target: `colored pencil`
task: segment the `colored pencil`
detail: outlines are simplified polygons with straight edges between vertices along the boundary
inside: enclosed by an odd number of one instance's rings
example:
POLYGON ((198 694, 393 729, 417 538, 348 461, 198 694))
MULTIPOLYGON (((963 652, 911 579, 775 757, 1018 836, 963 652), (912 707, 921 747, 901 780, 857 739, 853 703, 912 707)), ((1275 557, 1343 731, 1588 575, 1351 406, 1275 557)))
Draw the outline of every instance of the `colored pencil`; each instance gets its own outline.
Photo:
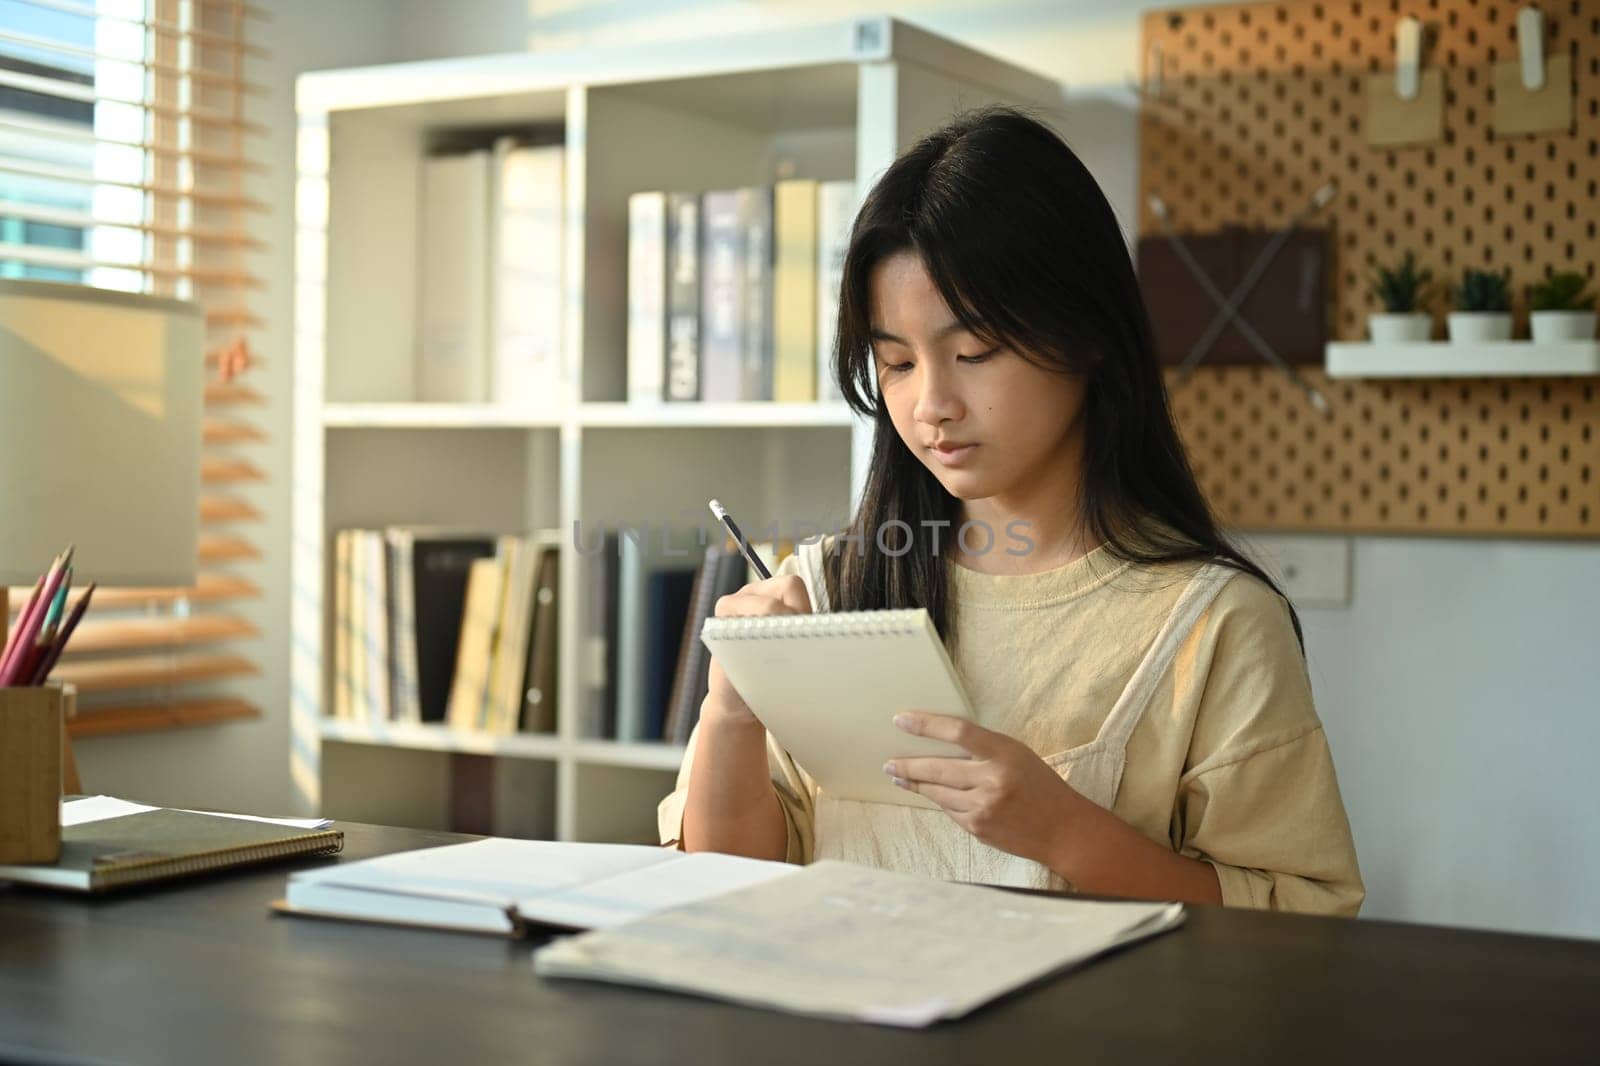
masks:
POLYGON ((81 599, 75 605, 52 644, 47 650, 45 656, 37 665, 30 680, 35 685, 43 684, 63 652, 73 632, 86 611, 97 585, 91 582, 81 599))

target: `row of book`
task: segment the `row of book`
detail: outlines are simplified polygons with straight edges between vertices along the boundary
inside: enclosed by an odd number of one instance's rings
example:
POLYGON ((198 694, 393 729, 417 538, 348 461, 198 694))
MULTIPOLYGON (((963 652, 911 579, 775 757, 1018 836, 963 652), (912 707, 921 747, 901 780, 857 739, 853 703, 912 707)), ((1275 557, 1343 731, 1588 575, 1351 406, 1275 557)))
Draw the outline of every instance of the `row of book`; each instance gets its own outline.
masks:
POLYGON ((492 148, 425 157, 421 165, 419 284, 416 303, 416 396, 421 401, 467 403, 490 402, 529 404, 559 394, 562 371, 562 299, 565 148, 560 144, 528 143, 510 136, 497 139, 492 148))
POLYGON ((555 597, 559 579, 559 536, 552 531, 525 536, 496 536, 392 527, 340 530, 335 535, 333 716, 337 718, 375 723, 447 722, 452 728, 498 733, 555 731, 557 659, 555 597))
POLYGON ((841 396, 829 370, 836 326, 840 277, 855 207, 855 182, 794 179, 763 186, 701 192, 640 192, 629 197, 627 398, 632 402, 703 401, 837 402, 841 396))
MULTIPOLYGON (((333 717, 371 723, 446 723, 451 729, 499 734, 555 732, 559 686, 558 595, 563 549, 556 530, 511 537, 391 527, 341 530, 335 534, 333 717)), ((730 540, 700 545, 693 534, 672 535, 664 529, 616 529, 595 538, 587 572, 579 664, 579 735, 592 738, 686 743, 708 688, 709 653, 697 636, 719 599, 757 577, 730 540)))

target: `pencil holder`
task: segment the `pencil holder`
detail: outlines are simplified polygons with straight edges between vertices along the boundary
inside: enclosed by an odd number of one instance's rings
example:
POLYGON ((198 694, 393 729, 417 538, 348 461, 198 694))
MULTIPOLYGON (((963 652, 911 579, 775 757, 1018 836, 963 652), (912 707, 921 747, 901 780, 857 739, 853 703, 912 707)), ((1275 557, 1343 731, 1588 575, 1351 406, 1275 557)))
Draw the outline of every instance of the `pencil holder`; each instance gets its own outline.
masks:
POLYGON ((53 863, 59 858, 61 838, 60 805, 62 790, 63 735, 67 697, 59 683, 44 686, 0 688, 0 864, 53 863))

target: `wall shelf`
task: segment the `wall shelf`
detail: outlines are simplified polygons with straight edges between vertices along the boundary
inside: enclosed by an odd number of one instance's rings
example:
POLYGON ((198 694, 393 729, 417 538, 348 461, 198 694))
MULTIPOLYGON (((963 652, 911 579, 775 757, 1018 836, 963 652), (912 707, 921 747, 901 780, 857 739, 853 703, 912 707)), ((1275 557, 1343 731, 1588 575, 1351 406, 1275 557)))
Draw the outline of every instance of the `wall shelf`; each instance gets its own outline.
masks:
POLYGON ((328 718, 319 723, 322 740, 420 750, 439 751, 552 760, 557 759, 563 750, 560 738, 553 735, 524 734, 498 735, 452 730, 441 724, 368 723, 328 718))
POLYGON ((1600 375, 1600 341, 1534 342, 1525 340, 1487 343, 1428 342, 1383 344, 1344 342, 1329 343, 1326 348, 1326 369, 1330 378, 1415 378, 1573 376, 1600 375))

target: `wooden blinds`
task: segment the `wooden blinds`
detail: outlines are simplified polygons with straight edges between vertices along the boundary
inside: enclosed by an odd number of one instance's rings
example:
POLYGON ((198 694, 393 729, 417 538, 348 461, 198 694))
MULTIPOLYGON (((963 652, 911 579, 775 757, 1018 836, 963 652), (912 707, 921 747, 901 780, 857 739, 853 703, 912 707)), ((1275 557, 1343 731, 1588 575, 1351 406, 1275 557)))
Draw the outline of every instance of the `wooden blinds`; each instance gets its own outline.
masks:
MULTIPOLYGON (((249 261, 263 246, 253 235, 267 206, 251 194, 249 177, 263 169, 255 159, 260 126, 247 120, 249 98, 265 91, 247 79, 249 61, 265 54, 249 40, 265 13, 235 0, 7 0, 0 4, 0 276, 37 278, 196 300, 206 309, 208 329, 198 583, 191 589, 101 589, 54 677, 78 684, 81 714, 71 728, 80 733, 155 728, 254 715, 257 709, 229 692, 231 682, 258 673, 259 631, 242 609, 261 592, 251 572, 260 561, 259 532, 264 521, 260 453, 266 438, 258 422, 266 397, 255 380, 251 336, 260 326, 251 298, 261 285, 249 261)), ((23 589, 10 597, 14 613, 28 597, 23 589)))

